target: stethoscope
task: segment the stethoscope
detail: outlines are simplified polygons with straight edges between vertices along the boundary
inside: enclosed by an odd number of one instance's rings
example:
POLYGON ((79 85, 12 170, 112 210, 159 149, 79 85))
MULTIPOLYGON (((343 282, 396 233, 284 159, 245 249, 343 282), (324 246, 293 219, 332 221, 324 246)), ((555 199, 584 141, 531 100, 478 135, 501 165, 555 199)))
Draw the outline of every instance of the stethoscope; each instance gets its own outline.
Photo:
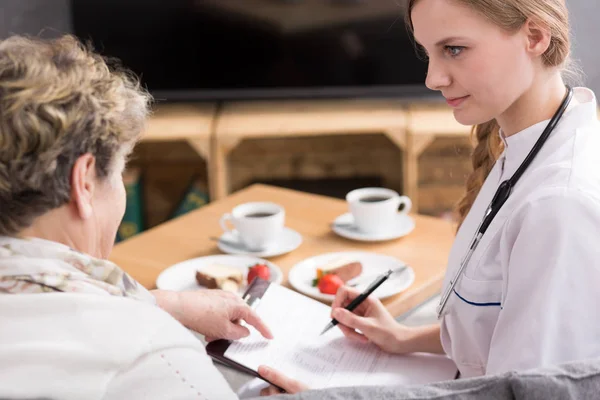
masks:
POLYGON ((511 178, 503 181, 498 188, 493 198, 484 215, 483 219, 475 233, 468 250, 463 258, 459 267, 442 296, 437 310, 439 320, 443 314, 450 296, 454 290, 457 283, 464 271, 483 236, 500 209, 510 196, 512 189, 539 152, 558 123, 564 114, 573 96, 573 89, 567 85, 567 93, 560 106, 535 144, 525 159, 511 178))

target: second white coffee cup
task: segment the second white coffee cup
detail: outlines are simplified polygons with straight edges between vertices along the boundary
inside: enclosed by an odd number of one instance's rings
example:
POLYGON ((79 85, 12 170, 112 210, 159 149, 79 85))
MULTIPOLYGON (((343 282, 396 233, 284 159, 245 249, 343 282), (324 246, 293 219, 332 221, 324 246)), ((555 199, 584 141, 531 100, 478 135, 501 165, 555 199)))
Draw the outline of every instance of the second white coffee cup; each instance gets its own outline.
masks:
POLYGON ((411 211, 412 203, 409 197, 400 195, 394 190, 383 188, 364 188, 354 190, 348 193, 346 197, 348 204, 356 225, 359 230, 365 233, 378 233, 390 230, 397 221, 398 214, 406 214, 411 211), (400 206, 404 207, 399 211, 400 206))
POLYGON ((230 232, 234 235, 238 236, 239 240, 251 251, 258 251, 263 250, 275 242, 283 230, 285 222, 285 210, 280 205, 269 202, 253 202, 242 204, 234 208, 231 213, 224 214, 220 221, 220 225, 225 232, 230 232), (228 228, 228 221, 232 223, 235 229, 228 228))

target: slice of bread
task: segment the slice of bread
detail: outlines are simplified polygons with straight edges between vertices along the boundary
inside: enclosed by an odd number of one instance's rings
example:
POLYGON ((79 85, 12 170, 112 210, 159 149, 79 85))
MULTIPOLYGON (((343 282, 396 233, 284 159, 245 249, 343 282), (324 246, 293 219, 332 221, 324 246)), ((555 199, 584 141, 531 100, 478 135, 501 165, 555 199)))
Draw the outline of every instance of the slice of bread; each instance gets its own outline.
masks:
POLYGON ((227 279, 221 284, 220 289, 226 291, 228 291, 234 293, 238 293, 240 287, 238 283, 237 282, 233 280, 227 279))
POLYGON ((233 290, 233 285, 228 282, 233 282, 239 287, 243 281, 243 274, 241 270, 233 267, 219 264, 212 264, 201 270, 196 272, 196 279, 199 284, 210 289, 224 289, 233 290))
POLYGON ((362 273, 362 264, 355 260, 343 257, 341 258, 337 258, 332 260, 326 264, 321 266, 317 268, 317 274, 316 278, 321 279, 324 275, 329 274, 334 274, 341 278, 345 282, 346 282, 358 276, 362 273))

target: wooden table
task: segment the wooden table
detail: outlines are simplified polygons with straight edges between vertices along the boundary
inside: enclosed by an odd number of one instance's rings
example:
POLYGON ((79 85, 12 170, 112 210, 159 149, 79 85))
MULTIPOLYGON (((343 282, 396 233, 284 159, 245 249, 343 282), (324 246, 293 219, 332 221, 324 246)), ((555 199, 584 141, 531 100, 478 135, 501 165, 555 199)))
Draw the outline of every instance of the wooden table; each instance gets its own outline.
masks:
POLYGON ((340 237, 331 231, 330 224, 336 217, 347 211, 347 204, 341 200, 262 185, 254 185, 235 194, 140 234, 115 246, 111 259, 146 287, 153 288, 160 272, 171 265, 187 259, 220 253, 215 242, 209 240, 209 236, 217 236, 222 232, 218 222, 223 213, 230 211, 235 205, 250 201, 273 201, 286 207, 286 225, 303 234, 303 244, 292 253, 270 259, 283 270, 285 276, 283 284, 288 286, 287 274, 293 265, 306 258, 327 252, 357 250, 370 251, 395 256, 411 265, 416 275, 414 284, 403 293, 387 299, 383 302, 394 316, 401 315, 440 292, 448 256, 454 236, 454 228, 449 222, 431 217, 415 215, 416 227, 411 234, 398 240, 380 243, 368 243, 352 241, 340 237))

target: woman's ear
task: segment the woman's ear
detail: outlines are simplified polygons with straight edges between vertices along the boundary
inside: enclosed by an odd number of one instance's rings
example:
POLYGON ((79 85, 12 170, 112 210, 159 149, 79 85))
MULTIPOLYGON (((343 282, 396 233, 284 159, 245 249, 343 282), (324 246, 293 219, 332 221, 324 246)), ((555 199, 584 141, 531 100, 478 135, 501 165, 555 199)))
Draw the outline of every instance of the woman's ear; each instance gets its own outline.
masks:
POLYGON ((81 219, 88 219, 92 214, 92 201, 94 193, 96 179, 95 158, 91 153, 86 153, 77 159, 73 167, 71 175, 71 203, 75 211, 81 219))
POLYGON ((542 56, 548 49, 551 43, 552 35, 549 27, 533 19, 528 19, 522 28, 527 39, 526 51, 534 57, 542 56))

